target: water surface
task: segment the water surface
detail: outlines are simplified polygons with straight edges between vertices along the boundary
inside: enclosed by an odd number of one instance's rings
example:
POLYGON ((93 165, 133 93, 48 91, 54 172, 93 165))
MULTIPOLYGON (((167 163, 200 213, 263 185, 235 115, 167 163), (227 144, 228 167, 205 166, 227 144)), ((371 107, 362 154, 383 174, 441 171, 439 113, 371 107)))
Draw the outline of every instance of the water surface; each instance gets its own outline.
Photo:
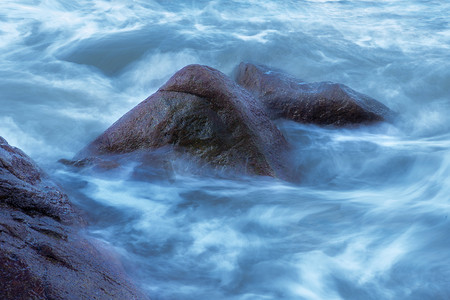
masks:
POLYGON ((450 299, 450 231, 448 217, 450 210, 450 48, 449 3, 442 1, 319 1, 223 1, 113 1, 19 0, 0 2, 0 134, 12 144, 21 148, 62 184, 74 203, 84 209, 90 222, 89 234, 107 242, 119 252, 129 273, 153 299, 450 299), (243 178, 188 173, 193 166, 187 162, 177 161, 175 173, 168 178, 161 169, 143 168, 131 163, 111 173, 77 172, 56 162, 61 158, 69 158, 126 112, 155 91, 177 70, 188 64, 197 63, 209 65, 229 75, 240 61, 259 63, 282 69, 305 81, 331 81, 343 83, 380 101, 400 113, 397 122, 354 129, 332 129, 286 122, 276 123, 294 146, 294 166, 301 183, 289 183, 261 177, 243 178))

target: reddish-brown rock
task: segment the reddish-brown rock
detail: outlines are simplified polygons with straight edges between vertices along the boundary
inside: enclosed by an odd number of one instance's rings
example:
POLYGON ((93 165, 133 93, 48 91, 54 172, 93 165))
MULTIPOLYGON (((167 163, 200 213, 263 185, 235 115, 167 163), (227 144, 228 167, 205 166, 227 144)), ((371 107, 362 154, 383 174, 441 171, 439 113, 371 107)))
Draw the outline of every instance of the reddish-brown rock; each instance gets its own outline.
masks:
POLYGON ((81 235, 82 221, 71 205, 67 197, 50 178, 39 169, 33 161, 20 150, 10 145, 0 136, 0 299, 147 299, 128 282, 118 262, 109 258, 104 249, 94 246, 81 235))
POLYGON ((328 82, 306 83, 280 71, 274 70, 267 67, 248 63, 241 63, 238 68, 236 76, 236 82, 252 93, 263 104, 266 111, 272 118, 284 118, 303 123, 309 123, 321 125, 346 126, 351 124, 368 123, 387 120, 392 117, 393 113, 388 107, 374 99, 353 90, 345 85, 328 82))
POLYGON ((253 96, 222 73, 210 67, 198 65, 189 65, 179 71, 155 93, 127 113, 77 155, 76 159, 109 154, 128 153, 137 150, 154 149, 170 145, 179 153, 184 152, 216 167, 232 169, 242 173, 264 175, 278 177, 285 177, 283 160, 288 146, 282 134, 272 123, 257 100, 253 96))

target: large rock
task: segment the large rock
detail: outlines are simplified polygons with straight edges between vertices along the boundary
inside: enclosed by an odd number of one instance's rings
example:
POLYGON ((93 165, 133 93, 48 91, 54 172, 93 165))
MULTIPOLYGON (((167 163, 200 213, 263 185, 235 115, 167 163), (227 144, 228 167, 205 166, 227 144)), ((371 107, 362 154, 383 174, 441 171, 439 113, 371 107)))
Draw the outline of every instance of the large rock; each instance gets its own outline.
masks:
POLYGON ((77 155, 74 159, 80 159, 108 154, 128 153, 138 150, 150 150, 172 145, 178 153, 185 152, 213 166, 235 170, 242 173, 264 175, 284 178, 285 174, 283 161, 288 146, 282 134, 272 123, 257 100, 253 96, 222 73, 210 67, 198 65, 189 65, 179 71, 155 93, 127 113, 77 155))
POLYGON ((0 136, 0 299, 147 299, 127 281, 118 261, 103 248, 95 247, 81 235, 80 230, 83 224, 82 220, 72 207, 66 195, 37 167, 33 161, 20 150, 10 145, 0 136))
POLYGON ((391 110, 376 100, 353 90, 345 85, 328 82, 306 83, 280 71, 274 70, 267 67, 248 63, 241 63, 237 69, 236 80, 240 85, 248 90, 263 103, 267 113, 273 118, 284 118, 303 123, 309 123, 323 125, 343 126, 362 123, 370 123, 390 119, 393 114, 391 110))

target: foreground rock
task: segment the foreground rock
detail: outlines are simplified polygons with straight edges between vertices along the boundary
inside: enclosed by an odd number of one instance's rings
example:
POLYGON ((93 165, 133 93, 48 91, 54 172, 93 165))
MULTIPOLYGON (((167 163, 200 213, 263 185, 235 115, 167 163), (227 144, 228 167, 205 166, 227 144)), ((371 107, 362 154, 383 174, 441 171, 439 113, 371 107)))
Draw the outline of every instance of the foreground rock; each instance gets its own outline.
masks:
POLYGON ((343 126, 362 123, 369 123, 387 120, 394 114, 384 105, 376 100, 355 91, 344 85, 329 82, 307 83, 301 81, 279 71, 272 70, 264 66, 258 66, 248 63, 240 63, 237 72, 236 79, 239 84, 248 90, 263 103, 267 113, 273 118, 284 118, 303 123, 309 123, 321 125, 343 126))
POLYGON ((82 221, 70 204, 67 197, 35 164, 31 159, 18 149, 11 146, 0 136, 0 299, 147 299, 128 283, 118 263, 99 248, 95 247, 79 234, 82 221))
POLYGON ((286 175, 283 162, 288 146, 282 134, 272 123, 257 100, 246 91, 222 73, 210 67, 198 65, 189 65, 179 71, 155 93, 127 113, 77 155, 76 159, 112 154, 128 153, 138 150, 155 149, 171 145, 177 153, 186 153, 216 167, 221 167, 248 174, 256 174, 284 178, 286 175))

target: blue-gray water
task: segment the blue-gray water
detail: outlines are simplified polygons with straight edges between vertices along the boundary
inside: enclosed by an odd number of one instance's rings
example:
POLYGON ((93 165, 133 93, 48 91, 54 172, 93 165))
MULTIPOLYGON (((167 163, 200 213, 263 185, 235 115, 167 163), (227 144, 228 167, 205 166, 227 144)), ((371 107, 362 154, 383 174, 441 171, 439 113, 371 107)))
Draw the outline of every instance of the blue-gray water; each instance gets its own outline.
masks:
POLYGON ((63 185, 74 203, 85 210, 91 222, 89 233, 113 246, 122 257, 129 275, 154 299, 450 299, 450 62, 450 2, 437 0, 347 1, 330 0, 288 1, 264 0, 237 1, 51 0, 2 0, 0 6, 0 135, 29 154, 63 185), (399 113, 398 122, 357 129, 328 129, 285 122, 277 123, 295 147, 294 164, 302 182, 294 184, 266 178, 224 178, 207 175, 189 175, 193 166, 177 162, 176 171, 168 181, 159 170, 146 169, 134 172, 136 165, 131 164, 110 173, 74 172, 55 162, 61 158, 69 158, 122 115, 153 92, 177 70, 190 63, 208 64, 230 75, 240 60, 261 63, 285 70, 306 81, 333 81, 342 83, 379 100, 399 113))

